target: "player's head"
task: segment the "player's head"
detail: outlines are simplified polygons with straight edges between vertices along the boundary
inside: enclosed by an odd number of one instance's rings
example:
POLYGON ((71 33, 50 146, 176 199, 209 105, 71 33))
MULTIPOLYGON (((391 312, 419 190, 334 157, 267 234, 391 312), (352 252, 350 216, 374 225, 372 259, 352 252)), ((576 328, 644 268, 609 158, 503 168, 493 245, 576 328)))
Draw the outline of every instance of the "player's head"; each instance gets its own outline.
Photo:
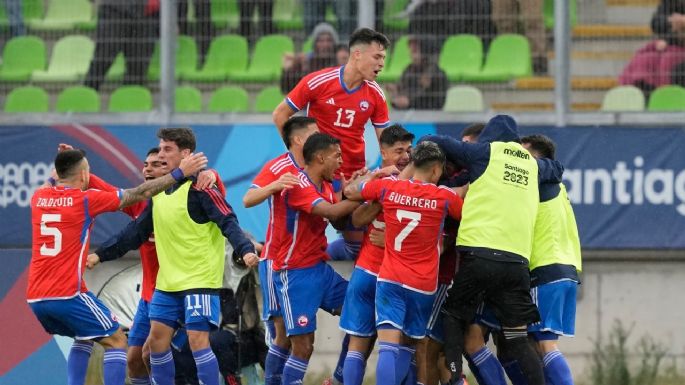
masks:
POLYGON ((382 131, 379 139, 381 156, 382 157, 383 167, 388 166, 395 165, 399 170, 403 170, 407 166, 410 161, 410 153, 413 141, 415 137, 412 133, 407 131, 404 127, 398 124, 393 124, 382 131))
POLYGON ((426 182, 434 183, 438 182, 443 173, 446 158, 444 154, 436 143, 428 141, 425 141, 418 144, 412 151, 412 159, 416 172, 415 176, 419 177, 426 182))
POLYGON ((327 134, 321 133, 314 133, 306 141, 303 148, 303 155, 307 169, 320 174, 322 178, 330 182, 334 179, 336 170, 342 166, 342 154, 339 140, 327 134))
POLYGON ((182 159, 188 156, 194 152, 196 147, 196 138, 191 128, 162 128, 157 132, 157 136, 160 140, 158 157, 161 161, 166 162, 169 170, 173 169, 179 166, 182 159))
POLYGON ((350 57, 347 65, 353 66, 362 76, 364 80, 374 81, 384 66, 386 51, 390 43, 387 37, 381 33, 368 28, 361 28, 353 32, 349 39, 350 57))
POLYGON ((472 143, 478 142, 478 139, 484 128, 486 124, 482 123, 474 123, 464 128, 461 134, 463 142, 467 142, 472 143))
POLYGON ((77 149, 72 149, 59 152, 56 157, 54 163, 57 175, 61 183, 65 185, 83 190, 87 189, 89 182, 89 165, 83 150, 77 149))
POLYGON ((142 172, 145 180, 151 180, 160 177, 164 175, 169 171, 166 166, 166 162, 160 161, 159 158, 159 147, 154 147, 147 151, 146 159, 144 160, 142 172))
POLYGON ((537 135, 532 135, 521 138, 521 142, 522 146, 528 150, 535 158, 544 158, 555 159, 555 155, 556 147, 553 141, 549 137, 539 134, 535 134, 537 135))
POLYGON ((287 149, 291 150, 291 147, 302 148, 307 139, 313 134, 318 132, 318 127, 314 118, 302 116, 292 116, 284 123, 282 137, 287 149))

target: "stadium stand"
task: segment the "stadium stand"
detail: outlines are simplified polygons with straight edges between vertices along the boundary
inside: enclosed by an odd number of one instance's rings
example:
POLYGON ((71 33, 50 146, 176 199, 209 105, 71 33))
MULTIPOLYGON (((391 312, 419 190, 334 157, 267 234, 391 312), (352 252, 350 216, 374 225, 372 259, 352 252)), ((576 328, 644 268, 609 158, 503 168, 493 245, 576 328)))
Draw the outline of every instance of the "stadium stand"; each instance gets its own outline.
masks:
POLYGON ((196 88, 191 86, 182 86, 176 88, 175 93, 175 110, 178 112, 202 112, 202 95, 200 91, 196 88))
POLYGON ((93 30, 97 24, 94 15, 92 2, 85 0, 51 0, 48 4, 47 9, 43 18, 31 20, 28 24, 31 29, 36 30, 61 30, 66 31, 76 29, 93 30))
MULTIPOLYGON (((175 71, 175 78, 179 79, 187 73, 196 72, 198 64, 198 51, 196 42, 191 36, 179 36, 177 41, 175 71)), ((155 46, 150 62, 147 75, 149 80, 154 81, 159 80, 160 72, 160 48, 158 42, 155 46)))
POLYGON ((480 38, 476 35, 464 34, 450 36, 443 45, 440 53, 439 64, 440 68, 444 71, 451 82, 456 82, 462 79, 465 74, 474 74, 480 72, 483 62, 483 44, 480 38))
POLYGON ((601 110, 608 112, 644 111, 645 107, 645 97, 641 90, 633 86, 618 86, 609 90, 605 95, 602 103, 601 110))
POLYGON ((478 88, 471 86, 452 86, 447 92, 445 103, 443 109, 444 111, 455 112, 480 112, 484 110, 483 94, 478 88))
POLYGON ((60 39, 55 45, 52 50, 52 55, 47 70, 34 70, 31 76, 31 80, 35 82, 73 82, 82 79, 88 70, 94 52, 95 46, 93 42, 89 37, 82 35, 69 35, 60 39))
POLYGON ((238 35, 223 35, 213 39, 210 45, 203 67, 196 70, 187 70, 181 76, 185 80, 200 82, 212 82, 225 81, 232 74, 246 71, 248 60, 248 44, 246 38, 238 35))
POLYGON ((232 86, 225 87, 222 87, 214 91, 209 101, 207 108, 207 112, 223 113, 226 112, 248 112, 249 108, 249 98, 247 92, 242 87, 232 86))
POLYGON ((406 35, 399 38, 392 46, 387 54, 386 65, 382 72, 378 75, 378 82, 397 82, 400 78, 403 72, 411 63, 411 59, 409 45, 409 39, 406 35))
POLYGON ((29 80, 33 71, 37 71, 45 69, 46 65, 46 49, 44 41, 40 38, 35 36, 19 36, 8 41, 3 50, 3 62, 0 68, 0 81, 11 82, 25 82, 29 80))
POLYGON ((292 40, 289 36, 276 34, 262 37, 256 42, 249 66, 245 72, 235 72, 229 74, 229 79, 239 82, 268 83, 279 79, 281 74, 281 62, 283 54, 287 52, 294 52, 294 44, 292 40))
POLYGON ((254 112, 260 113, 271 113, 280 102, 284 99, 284 95, 280 91, 279 87, 275 86, 263 88, 257 95, 255 101, 254 112))
POLYGON ((153 108, 153 100, 152 95, 146 87, 132 85, 130 86, 123 86, 116 89, 110 96, 108 108, 108 112, 142 112, 151 111, 153 108))
POLYGON ((55 106, 55 111, 61 113, 91 113, 100 112, 100 107, 101 107, 99 95, 96 90, 88 87, 81 86, 67 87, 58 95, 55 106))
POLYGON ((647 109, 650 111, 685 111, 685 88, 675 85, 669 85, 660 87, 653 91, 649 99, 647 109))
POLYGON ((13 89, 7 96, 4 108, 4 112, 9 113, 25 113, 48 112, 49 108, 49 96, 47 92, 40 87, 32 86, 24 86, 13 89))

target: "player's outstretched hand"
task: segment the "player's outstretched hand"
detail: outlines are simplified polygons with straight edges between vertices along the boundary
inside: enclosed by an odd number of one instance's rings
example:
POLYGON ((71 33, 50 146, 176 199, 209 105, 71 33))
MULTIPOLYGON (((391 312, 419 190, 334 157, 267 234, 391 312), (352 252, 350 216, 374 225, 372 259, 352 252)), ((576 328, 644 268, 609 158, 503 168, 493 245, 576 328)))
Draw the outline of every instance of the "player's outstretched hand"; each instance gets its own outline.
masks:
POLYGON ((298 177, 292 173, 285 173, 277 180, 271 183, 271 187, 273 190, 273 192, 278 192, 286 190, 291 188, 298 184, 300 181, 298 177))
POLYGON ((204 169, 208 163, 208 159, 202 152, 191 154, 191 155, 181 160, 179 167, 183 173, 187 177, 193 175, 204 169))
POLYGON ((74 149, 71 145, 63 143, 60 143, 58 146, 58 153, 61 152, 69 150, 73 150, 74 149))
POLYGON ((369 234, 369 239, 371 243, 372 244, 378 247, 383 248, 385 247, 385 230, 373 229, 372 229, 369 234))
POLYGON ((395 165, 392 165, 385 167, 377 171, 377 173, 381 173, 385 176, 395 175, 399 175, 401 171, 395 165))
POLYGON ((91 269, 100 262, 100 259, 98 255, 94 253, 87 255, 86 263, 86 267, 89 269, 91 269))
POLYGON ((254 267, 258 265, 259 261, 259 257, 254 253, 248 253, 244 255, 243 255, 242 259, 246 266, 251 267, 249 268, 254 267))
POLYGON ((212 187, 216 182, 216 176, 214 172, 210 170, 202 170, 198 175, 195 185, 198 190, 203 190, 212 187))

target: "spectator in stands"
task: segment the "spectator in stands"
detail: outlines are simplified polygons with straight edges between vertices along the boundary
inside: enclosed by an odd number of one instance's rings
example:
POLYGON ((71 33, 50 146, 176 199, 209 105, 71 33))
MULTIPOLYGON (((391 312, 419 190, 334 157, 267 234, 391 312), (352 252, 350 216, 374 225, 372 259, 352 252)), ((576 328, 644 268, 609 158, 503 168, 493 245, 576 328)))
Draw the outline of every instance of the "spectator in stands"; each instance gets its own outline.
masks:
POLYGON ((207 53, 210 43, 215 34, 214 27, 211 18, 211 0, 192 0, 194 9, 195 24, 193 29, 188 20, 188 4, 190 0, 178 0, 178 17, 179 33, 183 35, 190 35, 194 37, 198 45, 199 63, 200 67, 204 62, 204 58, 207 53))
POLYGON ((273 33, 273 10, 274 0, 239 0, 238 3, 240 11, 240 34, 242 35, 251 41, 256 41, 258 37, 273 33), (257 10, 259 18, 257 29, 254 25, 253 20, 255 10, 257 10))
POLYGON ((685 59, 685 0, 662 0, 652 18, 651 27, 656 39, 639 49, 623 70, 619 78, 619 82, 624 85, 634 85, 640 88, 647 94, 659 86, 675 83, 681 83, 682 74, 677 73, 679 66, 685 59))
POLYGON ((347 44, 338 44, 336 47, 335 51, 336 59, 336 66, 340 66, 344 65, 348 62, 350 54, 349 47, 347 44))
MULTIPOLYGON (((334 11, 336 16, 339 35, 342 42, 347 42, 351 34, 358 26, 358 0, 303 0, 304 16, 304 26, 307 33, 314 30, 315 26, 325 21, 326 10, 329 5, 333 6, 334 11)), ((369 2, 369 5, 374 5, 375 15, 375 30, 380 31, 383 24, 384 0, 374 0, 373 3, 369 2)))
POLYGON ((337 65, 337 55, 336 46, 338 43, 338 35, 335 29, 329 23, 321 23, 314 28, 311 37, 313 42, 312 47, 313 51, 309 53, 305 52, 297 54, 285 54, 283 60, 283 70, 281 78, 281 89, 284 94, 288 94, 302 77, 311 72, 337 65))
POLYGON ((391 98, 393 106, 398 109, 442 109, 445 100, 448 84, 447 75, 437 66, 437 58, 439 50, 439 46, 433 39, 412 37, 409 41, 412 62, 405 70, 402 75, 398 86, 391 85, 387 86, 392 96, 391 98))
POLYGON ((547 58, 547 47, 546 34, 543 17, 543 0, 492 0, 492 16, 496 25, 498 34, 513 33, 519 33, 519 18, 523 27, 523 32, 528 39, 531 45, 534 72, 539 75, 546 74, 548 65, 547 58))
POLYGON ((9 32, 11 37, 21 36, 25 34, 25 28, 23 20, 22 5, 22 0, 5 0, 4 5, 6 12, 9 24, 9 32))
POLYGON ((96 45, 93 59, 85 80, 85 85, 97 90, 118 53, 123 52, 126 64, 126 70, 124 78, 124 84, 138 84, 145 81, 149 62, 159 31, 159 0, 101 0, 98 10, 98 20, 95 41, 96 45))

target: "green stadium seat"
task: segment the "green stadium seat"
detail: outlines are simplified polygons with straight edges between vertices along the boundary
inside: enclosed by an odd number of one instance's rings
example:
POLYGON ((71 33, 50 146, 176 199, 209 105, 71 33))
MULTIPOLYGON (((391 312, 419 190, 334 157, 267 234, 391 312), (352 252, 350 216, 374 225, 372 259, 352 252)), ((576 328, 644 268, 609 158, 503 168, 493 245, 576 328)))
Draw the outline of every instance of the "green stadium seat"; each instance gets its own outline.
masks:
POLYGON ((460 81, 464 74, 471 74, 480 72, 483 64, 483 45, 479 36, 467 34, 459 34, 461 35, 450 36, 444 43, 439 56, 439 67, 444 71, 451 82, 455 82, 460 81))
MULTIPOLYGON (((198 51, 196 42, 191 36, 178 36, 176 50, 175 54, 176 58, 175 69, 175 78, 178 79, 186 73, 197 71, 198 55, 198 51)), ((148 79, 152 81, 159 81, 161 68, 160 49, 159 41, 155 45, 154 49, 148 68, 148 79)))
POLYGON ((211 20, 215 27, 220 29, 229 28, 234 29, 238 27, 240 18, 237 0, 211 0, 211 20))
POLYGON ((642 91, 636 87, 628 85, 629 86, 618 86, 611 89, 604 95, 603 101, 601 107, 601 111, 611 112, 634 111, 644 111, 645 107, 645 97, 642 91))
POLYGON ((456 112, 482 112, 484 109, 484 105, 482 92, 479 89, 472 86, 452 86, 447 92, 445 103, 443 107, 443 111, 456 112))
POLYGON ((675 85, 668 85, 657 88, 653 91, 649 99, 647 110, 650 111, 685 111, 685 88, 675 85))
POLYGON ((125 72, 125 59, 124 54, 120 52, 115 58, 115 59, 111 65, 105 76, 105 80, 116 81, 120 81, 123 79, 125 72))
POLYGON ((386 66, 380 73, 378 77, 378 82, 397 82, 400 78, 403 72, 411 63, 411 56, 409 46, 409 36, 406 35, 399 38, 393 46, 392 52, 387 54, 390 58, 388 63, 386 57, 386 66))
POLYGON ((5 29, 9 26, 9 22, 5 7, 4 6, 0 6, 0 30, 4 30, 5 29))
POLYGON ((23 87, 18 87, 9 92, 5 101, 4 112, 9 113, 33 113, 48 112, 49 108, 49 97, 46 91, 40 87, 30 86, 25 86, 23 87))
POLYGON ((153 100, 150 91, 145 87, 134 85, 118 87, 110 96, 108 108, 108 112, 145 112, 153 110, 153 100))
POLYGON ((409 0, 385 0, 385 3, 383 15, 383 24, 386 29, 391 30, 399 30, 403 31, 407 29, 409 24, 409 20, 408 17, 398 17, 398 14, 404 10, 409 2, 409 0))
POLYGON ((25 24, 29 25, 35 20, 39 20, 43 18, 44 12, 44 0, 22 0, 22 11, 24 22, 25 24))
POLYGON ((297 0, 274 0, 273 11, 273 18, 274 26, 279 30, 287 31, 298 30, 303 30, 304 26, 303 19, 303 9, 302 2, 297 0))
POLYGON ((498 82, 507 81, 517 77, 532 76, 532 64, 530 46, 529 42, 524 36, 516 34, 504 34, 496 37, 491 44, 485 62, 481 72, 472 74, 464 74, 463 79, 468 81, 489 82, 498 82))
POLYGON ((197 88, 190 86, 178 86, 175 91, 175 112, 187 113, 190 112, 202 112, 202 94, 197 88))
POLYGON ((95 21, 92 2, 88 0, 49 0, 48 7, 43 18, 30 20, 27 24, 31 29, 40 30, 70 30, 79 28, 82 29, 94 29, 95 25, 95 21))
POLYGON ((39 82, 74 82, 83 78, 87 72, 93 57, 94 49, 94 43, 89 37, 81 35, 69 35, 62 38, 53 46, 51 58, 47 70, 36 70, 32 72, 31 80, 39 82))
POLYGON ((2 67, 0 67, 0 81, 27 82, 30 78, 33 71, 45 69, 47 60, 45 43, 41 38, 34 36, 21 36, 9 40, 3 50, 3 57, 2 67))
POLYGON ((210 99, 207 109, 208 112, 216 113, 231 112, 248 112, 249 104, 249 100, 247 92, 241 87, 231 86, 229 87, 222 87, 215 90, 210 99))
POLYGON ((246 71, 248 60, 248 44, 246 38, 238 35, 223 35, 213 39, 209 47, 205 60, 203 68, 196 71, 187 71, 182 74, 182 78, 189 81, 208 82, 212 82, 225 81, 231 73, 238 73, 246 71))
MULTIPOLYGON (((543 7, 543 14, 545 27, 548 29, 553 29, 554 25, 554 4, 555 0, 545 0, 543 7)), ((577 21, 577 7, 576 0, 570 0, 570 26, 572 27, 576 25, 577 21)))
POLYGON ((285 96, 281 92, 280 88, 275 86, 271 86, 263 89, 258 93, 255 99, 255 105, 254 112, 261 113, 270 113, 284 100, 285 96))
POLYGON ((56 102, 55 111, 61 113, 67 113, 71 112, 80 113, 94 113, 100 111, 100 98, 98 92, 90 87, 79 86, 65 88, 58 96, 56 102))
POLYGON ((245 72, 238 72, 229 74, 229 79, 239 82, 248 82, 269 83, 280 79, 282 68, 282 58, 285 53, 290 52, 294 52, 294 45, 292 39, 288 36, 275 34, 262 37, 256 43, 249 67, 245 72))

